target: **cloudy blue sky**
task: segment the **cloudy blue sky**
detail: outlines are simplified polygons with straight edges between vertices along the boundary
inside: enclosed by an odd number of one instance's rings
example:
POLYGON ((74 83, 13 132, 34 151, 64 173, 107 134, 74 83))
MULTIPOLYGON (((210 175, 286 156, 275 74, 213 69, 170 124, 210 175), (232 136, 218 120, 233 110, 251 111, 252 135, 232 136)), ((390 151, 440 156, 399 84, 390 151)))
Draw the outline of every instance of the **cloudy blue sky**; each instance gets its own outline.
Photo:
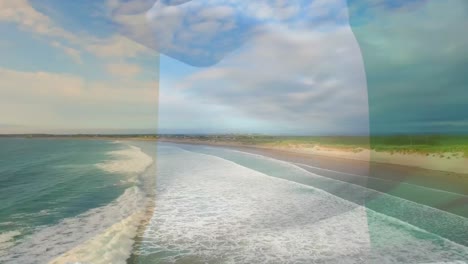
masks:
POLYGON ((350 22, 362 52, 368 84, 370 127, 371 133, 468 133, 468 0, 449 0, 445 1, 429 0, 392 1, 388 0, 349 0, 350 22))
MULTIPOLYGON (((433 15, 435 0, 392 1, 386 0, 262 0, 256 1, 222 0, 108 0, 104 1, 20 0, 1 0, 0 5, 0 27, 3 33, 0 42, 0 133, 44 132, 61 133, 92 132, 144 132, 201 133, 330 134, 368 134, 370 115, 372 124, 381 119, 388 126, 410 132, 408 125, 400 128, 402 115, 388 114, 398 108, 398 98, 405 97, 401 92, 393 95, 390 103, 386 103, 385 96, 395 86, 388 74, 397 67, 393 62, 399 59, 407 65, 418 65, 435 59, 428 39, 437 27, 438 23, 416 24, 423 15, 433 15), (406 39, 414 40, 411 47, 417 51, 428 51, 420 56, 407 56, 406 39), (424 30, 405 31, 406 25, 429 26, 424 30), (392 36, 399 36, 396 48, 392 36), (375 30, 381 25, 386 31, 375 30)), ((423 111, 426 101, 422 100, 411 109, 415 114, 404 121, 411 126, 420 121, 419 129, 430 124, 423 111)), ((467 13, 463 10, 444 25, 458 28, 465 26, 459 21, 467 13)), ((439 121, 464 122, 460 117, 439 115, 439 121)), ((439 4, 438 8, 448 11, 462 2, 452 0, 451 4, 439 4)), ((460 53, 463 43, 460 39, 452 49, 451 55, 460 53)), ((444 64, 442 77, 447 79, 451 68, 444 64)), ((399 91, 407 91, 410 82, 405 81, 399 91)), ((449 102, 444 101, 438 109, 444 109, 449 102)), ((445 48, 443 40, 436 48, 445 48)), ((466 87, 462 80, 457 87, 466 87)), ((443 63, 452 64, 448 57, 443 63)), ((397 80, 405 80, 405 76, 399 76, 397 80)), ((414 104, 411 98, 406 104, 414 104)))
POLYGON ((350 131, 366 132, 367 100, 362 65, 356 43, 347 23, 346 3, 342 1, 226 1, 222 0, 192 1, 110 1, 7 0, 1 2, 0 25, 5 33, 1 46, 1 72, 1 128, 3 132, 55 132, 139 130, 151 130, 159 127, 160 131, 176 132, 223 133, 230 132, 279 133, 322 133, 350 131))
POLYGON ((281 134, 316 134, 367 133, 368 121, 365 76, 358 45, 347 22, 346 1, 238 1, 208 0, 204 1, 186 1, 182 4, 158 2, 147 13, 150 34, 140 34, 144 37, 129 36, 145 45, 160 51, 164 55, 161 60, 161 102, 160 120, 161 128, 175 128, 182 131, 190 131, 194 128, 200 128, 204 132, 264 133, 281 134))
POLYGON ((107 14, 107 7, 104 3, 98 4, 93 1, 67 1, 52 1, 2 0, 0 4, 0 28, 2 35, 0 44, 0 132, 5 133, 51 132, 58 133, 96 131, 114 131, 132 129, 155 129, 157 120, 158 86, 158 58, 157 53, 117 33, 107 14))

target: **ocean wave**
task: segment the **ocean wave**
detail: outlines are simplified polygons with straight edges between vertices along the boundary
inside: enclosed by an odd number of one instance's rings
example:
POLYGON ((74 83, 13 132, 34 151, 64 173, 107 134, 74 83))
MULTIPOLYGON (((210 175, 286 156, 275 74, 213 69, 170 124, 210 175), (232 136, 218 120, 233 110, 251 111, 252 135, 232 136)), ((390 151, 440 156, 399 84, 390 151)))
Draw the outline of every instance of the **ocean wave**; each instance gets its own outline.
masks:
POLYGON ((396 219, 378 213, 316 188, 295 182, 270 176, 218 157, 196 153, 181 152, 176 156, 168 157, 160 156, 158 160, 158 185, 155 211, 149 226, 142 238, 143 244, 134 252, 144 264, 145 259, 156 260, 160 263, 184 262, 189 263, 362 263, 367 261, 385 263, 405 263, 465 260, 468 252, 467 248, 396 219))
POLYGON ((134 242, 134 238, 138 229, 141 220, 143 216, 143 212, 135 213, 108 228, 101 234, 72 249, 64 254, 49 262, 50 264, 73 263, 81 263, 106 264, 110 263, 117 264, 125 264, 130 255, 134 242))
POLYGON ((204 147, 203 150, 210 150, 205 155, 224 159, 234 163, 266 174, 270 176, 288 180, 288 181, 302 183, 318 189, 356 204, 356 206, 361 205, 388 216, 399 220, 454 242, 468 247, 466 237, 466 231, 468 228, 468 220, 464 217, 440 210, 436 208, 421 204, 390 194, 371 189, 367 187, 330 178, 314 173, 292 163, 268 157, 262 155, 227 149, 220 150, 209 147, 204 147))
POLYGON ((128 149, 112 151, 107 154, 113 158, 105 162, 96 164, 97 167, 102 170, 110 173, 131 174, 135 174, 142 173, 146 168, 152 164, 153 160, 150 156, 145 153, 139 148, 135 146, 129 146, 128 149))
MULTIPOLYGON (((124 193, 112 202, 104 206, 91 209, 84 213, 72 218, 67 218, 52 226, 40 227, 30 235, 23 238, 13 246, 12 243, 4 255, 0 254, 0 263, 52 263, 56 264, 63 263, 126 263, 126 259, 130 256, 135 236, 141 220, 149 205, 152 205, 152 200, 141 186, 133 186, 126 189, 124 193)), ((155 167, 151 157, 142 152, 140 148, 130 146, 129 149, 116 151, 108 153, 117 158, 98 165, 101 169, 114 173, 137 174, 144 182, 155 175, 155 167)), ((14 236, 10 233, 9 237, 14 236)))
POLYGON ((21 233, 21 232, 14 230, 16 231, 9 231, 1 233, 0 234, 0 257, 5 254, 5 250, 9 248, 14 245, 14 238, 22 234, 21 233))

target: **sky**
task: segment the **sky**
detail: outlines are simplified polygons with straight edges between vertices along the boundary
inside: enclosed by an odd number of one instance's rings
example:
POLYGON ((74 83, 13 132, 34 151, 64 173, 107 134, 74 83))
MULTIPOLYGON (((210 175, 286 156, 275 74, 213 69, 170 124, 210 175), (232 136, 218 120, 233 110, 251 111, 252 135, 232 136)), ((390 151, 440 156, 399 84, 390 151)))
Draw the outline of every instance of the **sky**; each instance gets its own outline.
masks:
POLYGON ((157 124, 158 90, 159 83, 158 53, 118 33, 110 15, 110 8, 107 3, 94 1, 56 1, 0 0, 0 30, 2 34, 0 43, 0 133, 71 133, 133 131, 155 131, 157 124))
POLYGON ((312 135, 332 135, 382 133, 468 132, 467 105, 462 98, 468 98, 466 73, 468 38, 462 33, 466 27, 467 4, 462 0, 439 1, 433 0, 392 1, 388 0, 264 0, 252 1, 230 0, 93 0, 73 1, 51 0, 0 0, 0 57, 0 133, 93 133, 98 132, 121 133, 242 133, 312 135), (437 76, 437 81, 432 81, 430 76, 437 76))
POLYGON ((364 62, 368 89, 370 130, 371 134, 394 133, 447 133, 468 134, 468 0, 449 0, 445 1, 427 0, 396 1, 382 0, 349 0, 350 23, 361 50, 364 62))

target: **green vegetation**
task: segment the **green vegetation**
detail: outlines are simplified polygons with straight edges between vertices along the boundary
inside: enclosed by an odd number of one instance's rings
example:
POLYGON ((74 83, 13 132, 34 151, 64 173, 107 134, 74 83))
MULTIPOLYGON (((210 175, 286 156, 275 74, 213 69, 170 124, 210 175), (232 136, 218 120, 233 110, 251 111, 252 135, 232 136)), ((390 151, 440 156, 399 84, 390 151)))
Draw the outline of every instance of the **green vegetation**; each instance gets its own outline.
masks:
POLYGON ((316 146, 331 147, 345 149, 352 151, 356 151, 359 149, 371 149, 379 151, 402 153, 440 154, 442 157, 444 152, 459 153, 468 158, 468 135, 416 135, 374 136, 370 137, 364 136, 277 136, 255 135, 164 135, 163 138, 172 138, 223 143, 233 143, 245 145, 264 146, 291 147, 312 147, 316 146))
POLYGON ((379 151, 391 151, 407 153, 421 153, 425 154, 438 153, 442 156, 444 152, 459 153, 463 153, 464 157, 468 157, 468 135, 403 135, 401 136, 375 136, 370 138, 372 149, 379 151))
POLYGON ((143 134, 137 135, 133 134, 127 135, 90 135, 86 134, 74 135, 56 135, 32 134, 30 135, 0 135, 0 137, 15 137, 38 138, 45 137, 68 138, 116 138, 139 139, 153 140, 159 138, 169 140, 180 140, 213 143, 237 144, 255 146, 296 147, 312 147, 317 146, 338 148, 353 151, 357 151, 360 149, 372 149, 378 151, 383 151, 393 153, 406 153, 437 154, 443 157, 445 152, 457 153, 461 156, 468 157, 468 135, 395 135, 391 136, 387 135, 375 136, 370 137, 364 136, 274 136, 251 134, 201 135, 165 135, 143 134))

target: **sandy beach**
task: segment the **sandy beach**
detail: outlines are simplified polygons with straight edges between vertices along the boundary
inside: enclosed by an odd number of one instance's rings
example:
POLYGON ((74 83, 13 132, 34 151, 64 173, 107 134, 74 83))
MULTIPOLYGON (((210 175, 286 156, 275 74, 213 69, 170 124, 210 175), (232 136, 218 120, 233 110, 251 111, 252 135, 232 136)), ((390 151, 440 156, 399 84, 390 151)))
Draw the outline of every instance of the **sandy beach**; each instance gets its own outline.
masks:
MULTIPOLYGON (((428 153, 424 153, 397 151, 377 151, 372 149, 360 147, 353 148, 347 147, 339 147, 320 145, 294 144, 281 145, 277 144, 246 144, 235 141, 206 140, 191 138, 160 137, 158 138, 150 136, 146 137, 138 136, 133 137, 103 136, 94 136, 85 135, 81 136, 73 136, 72 139, 95 140, 116 140, 139 141, 155 141, 188 144, 205 145, 236 148, 245 148, 254 150, 277 151, 292 154, 299 154, 337 158, 341 160, 350 160, 374 163, 390 164, 395 165, 419 168, 457 174, 462 175, 468 178, 468 158, 461 152, 428 153)), ((69 139, 69 136, 39 136, 43 138, 69 139)))
POLYGON ((380 163, 397 165, 421 168, 429 170, 433 170, 466 175, 468 178, 468 158, 464 157, 462 153, 437 153, 429 154, 390 152, 377 151, 363 148, 353 149, 348 149, 325 146, 318 146, 310 147, 298 145, 281 146, 269 145, 247 145, 234 142, 212 141, 206 141, 190 139, 174 139, 160 138, 159 141, 164 142, 168 142, 190 144, 198 144, 216 146, 270 150, 281 151, 291 153, 330 157, 344 159, 376 163, 380 163))

